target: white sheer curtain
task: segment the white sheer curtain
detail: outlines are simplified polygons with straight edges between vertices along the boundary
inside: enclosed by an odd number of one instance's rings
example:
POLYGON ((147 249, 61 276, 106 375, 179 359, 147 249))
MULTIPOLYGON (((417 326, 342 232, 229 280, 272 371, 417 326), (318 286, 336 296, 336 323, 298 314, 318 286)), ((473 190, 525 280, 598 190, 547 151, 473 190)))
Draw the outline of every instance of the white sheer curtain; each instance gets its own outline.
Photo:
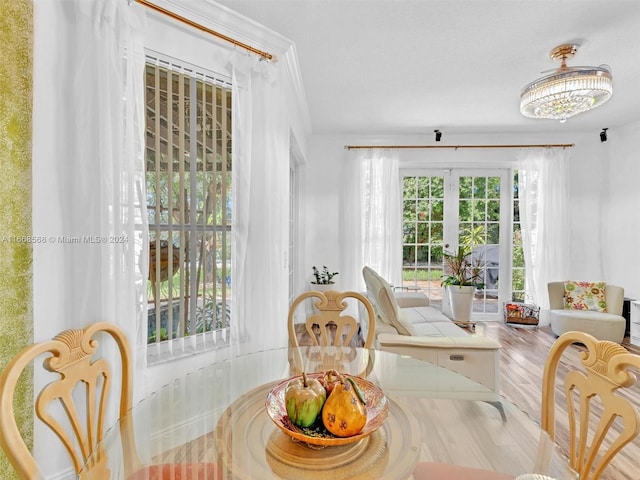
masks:
POLYGON ((341 235, 343 279, 348 286, 358 291, 364 289, 364 282, 361 270, 366 264, 375 270, 392 284, 401 285, 401 249, 402 195, 399 176, 399 151, 390 149, 356 149, 350 151, 343 177, 343 183, 341 209, 341 235))
MULTIPOLYGON (((64 329, 81 328, 96 321, 106 321, 119 325, 129 337, 133 352, 145 345, 147 257, 146 204, 144 193, 144 109, 143 82, 144 62, 142 41, 145 25, 144 16, 121 0, 70 0, 61 2, 34 2, 34 75, 33 152, 33 230, 42 241, 34 244, 33 291, 34 341, 49 339, 64 329)), ((68 457, 52 431, 37 422, 34 426, 34 454, 44 471, 61 472, 70 467, 68 457)), ((131 358, 135 373, 134 402, 145 395, 144 354, 131 358)), ((114 349, 104 355, 113 362, 113 395, 119 395, 118 358, 114 349)), ((117 402, 111 402, 106 425, 112 425, 117 415, 117 402)), ((51 378, 37 373, 34 390, 39 391, 51 378)))
POLYGON ((284 106, 283 73, 277 64, 261 61, 255 55, 237 52, 231 57, 233 92, 233 179, 232 266, 231 339, 232 353, 239 354, 287 345, 288 280, 286 259, 288 242, 289 144, 289 130, 284 106))
MULTIPOLYGON (((34 230, 47 239, 33 252, 37 263, 38 279, 34 289, 36 325, 48 337, 48 322, 54 323, 56 333, 66 328, 79 328, 96 321, 108 321, 117 324, 126 332, 134 348, 146 344, 147 223, 144 178, 144 96, 143 83, 144 61, 142 38, 145 26, 144 16, 121 0, 71 0, 73 1, 40 3, 36 7, 47 11, 36 18, 46 17, 47 26, 41 24, 43 35, 51 35, 51 42, 37 51, 34 113, 34 230)), ((144 366, 144 355, 135 355, 134 362, 136 369, 144 366)))
POLYGON ((568 210, 569 206, 568 153, 565 149, 547 149, 542 150, 524 149, 518 155, 519 165, 518 188, 520 203, 520 214, 525 260, 525 291, 527 299, 547 310, 548 304, 547 282, 552 281, 561 281, 566 279, 568 274, 570 235, 568 210))

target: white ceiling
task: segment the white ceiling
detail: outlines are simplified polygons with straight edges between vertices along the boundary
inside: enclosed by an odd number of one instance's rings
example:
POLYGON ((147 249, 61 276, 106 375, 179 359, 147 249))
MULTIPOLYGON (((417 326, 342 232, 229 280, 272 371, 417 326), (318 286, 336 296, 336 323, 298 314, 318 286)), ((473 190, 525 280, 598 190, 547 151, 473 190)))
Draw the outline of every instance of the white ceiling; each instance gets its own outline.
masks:
POLYGON ((445 133, 511 133, 577 131, 599 131, 604 127, 614 128, 640 119, 640 0, 217 0, 222 4, 278 32, 295 43, 314 133, 341 133, 373 135, 422 134, 438 128, 445 133), (519 98, 522 87, 559 65, 548 58, 551 48, 563 43, 579 43, 581 47, 568 66, 608 64, 612 70, 615 92, 611 100, 597 109, 574 117, 562 125, 558 121, 526 119, 519 112, 519 98))

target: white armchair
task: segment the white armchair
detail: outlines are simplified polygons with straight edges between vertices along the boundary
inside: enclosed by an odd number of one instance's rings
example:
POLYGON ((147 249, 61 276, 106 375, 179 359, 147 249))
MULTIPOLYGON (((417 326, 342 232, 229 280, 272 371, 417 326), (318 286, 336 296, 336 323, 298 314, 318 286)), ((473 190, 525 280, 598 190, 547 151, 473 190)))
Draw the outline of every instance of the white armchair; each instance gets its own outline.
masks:
POLYGON ((550 318, 551 328, 554 334, 559 336, 569 331, 579 331, 588 333, 599 340, 607 340, 620 343, 624 340, 626 322, 622 314, 624 298, 624 288, 606 283, 604 290, 605 311, 600 311, 566 308, 565 295, 565 282, 549 282, 548 287, 550 310, 550 318))

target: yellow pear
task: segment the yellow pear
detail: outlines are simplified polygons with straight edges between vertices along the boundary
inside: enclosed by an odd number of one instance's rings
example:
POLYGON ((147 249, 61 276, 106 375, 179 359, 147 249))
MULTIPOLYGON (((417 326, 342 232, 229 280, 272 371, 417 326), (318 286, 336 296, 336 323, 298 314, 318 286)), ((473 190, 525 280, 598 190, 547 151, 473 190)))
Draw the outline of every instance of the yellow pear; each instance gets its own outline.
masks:
POLYGON ((322 420, 325 427, 329 432, 338 437, 348 437, 358 434, 365 426, 367 419, 367 415, 364 400, 353 380, 344 378, 341 374, 338 380, 326 401, 322 410, 322 420))

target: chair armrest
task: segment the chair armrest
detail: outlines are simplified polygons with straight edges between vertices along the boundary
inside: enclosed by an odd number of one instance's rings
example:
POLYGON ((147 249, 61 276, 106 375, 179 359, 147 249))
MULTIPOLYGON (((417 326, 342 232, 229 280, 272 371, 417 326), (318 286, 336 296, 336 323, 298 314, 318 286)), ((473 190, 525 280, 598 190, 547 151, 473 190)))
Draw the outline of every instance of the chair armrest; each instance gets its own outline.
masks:
POLYGON ((475 349, 496 350, 501 348, 501 344, 497 341, 488 337, 478 336, 446 337, 429 337, 411 336, 387 333, 382 333, 377 336, 377 341, 381 347, 388 346, 402 346, 413 347, 436 348, 462 348, 475 349))

